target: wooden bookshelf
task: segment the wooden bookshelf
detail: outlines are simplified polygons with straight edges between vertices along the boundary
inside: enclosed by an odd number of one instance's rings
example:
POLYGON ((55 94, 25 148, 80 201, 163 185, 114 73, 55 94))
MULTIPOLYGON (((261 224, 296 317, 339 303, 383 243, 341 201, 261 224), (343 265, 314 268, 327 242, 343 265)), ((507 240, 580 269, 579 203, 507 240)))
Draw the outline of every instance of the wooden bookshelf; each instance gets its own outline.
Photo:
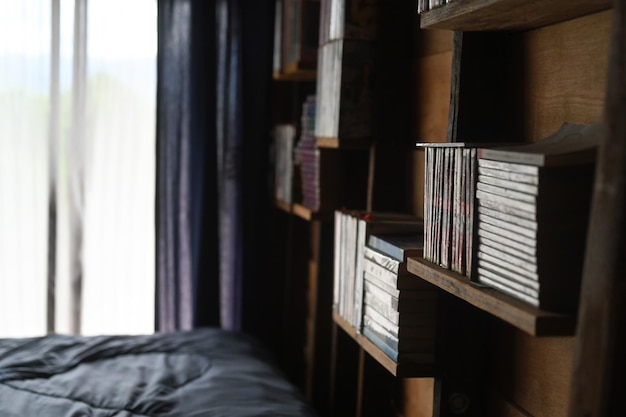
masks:
POLYGON ((292 214, 304 220, 309 221, 317 218, 318 213, 303 205, 298 203, 290 203, 280 200, 276 199, 275 202, 276 207, 283 211, 287 213, 292 214))
POLYGON ((332 211, 326 210, 316 211, 309 208, 300 203, 289 203, 276 199, 275 200, 275 206, 279 209, 289 214, 291 214, 301 219, 309 222, 318 220, 323 221, 327 221, 331 220, 333 215, 332 211))
POLYGON ((409 272, 429 282, 443 290, 469 303, 478 308, 495 316, 533 336, 569 336, 574 335, 576 326, 576 317, 572 315, 561 314, 544 311, 533 307, 507 295, 490 288, 479 286, 469 281, 467 277, 447 269, 442 268, 421 258, 409 258, 407 262, 407 268, 409 272))
POLYGON ((317 144, 318 148, 341 149, 368 149, 371 145, 372 142, 370 138, 348 139, 342 140, 341 138, 337 138, 317 137, 317 144))
POLYGON ((273 74, 273 79, 276 81, 316 81, 317 73, 315 68, 304 66, 297 62, 288 65, 280 71, 275 71, 273 74))
POLYGON ((420 14, 420 28, 425 29, 441 29, 461 31, 525 30, 549 25, 611 8, 611 0, 563 0, 541 1, 515 0, 479 0, 469 1, 453 0, 446 5, 420 14))
MULTIPOLYGON (((383 123, 375 143, 389 146, 389 138, 404 138, 413 143, 420 141, 476 142, 538 141, 564 123, 594 123, 603 121, 606 91, 614 87, 615 81, 607 83, 609 43, 621 46, 623 38, 609 39, 613 14, 610 0, 453 0, 447 5, 421 14, 415 21, 415 33, 401 35, 390 21, 380 33, 390 45, 412 45, 414 50, 397 56, 410 57, 411 63, 396 66, 390 59, 382 59, 393 71, 377 72, 376 80, 381 90, 398 91, 389 87, 400 83, 409 93, 410 105, 383 106, 387 97, 375 98, 377 106, 397 113, 401 108, 408 111, 394 123, 383 123), (410 133, 395 134, 392 128, 410 125, 410 133), (408 77, 398 76, 406 69, 408 77)), ((381 392, 386 383, 377 378, 357 378, 357 371, 348 370, 349 357, 366 359, 395 377, 434 376, 437 386, 434 394, 412 384, 402 386, 404 394, 403 413, 408 416, 493 416, 565 417, 570 399, 569 387, 576 370, 573 366, 576 346, 591 343, 595 338, 581 337, 578 314, 557 314, 533 307, 503 293, 469 282, 467 278, 421 259, 409 258, 408 269, 415 275, 437 286, 445 300, 438 312, 438 344, 435 364, 419 366, 396 363, 334 312, 327 301, 332 295, 332 231, 326 230, 327 239, 315 247, 325 251, 316 261, 318 267, 309 267, 310 310, 315 306, 314 298, 327 297, 316 306, 318 312, 326 312, 328 326, 341 340, 330 347, 319 345, 319 351, 330 351, 342 366, 338 376, 330 382, 319 378, 313 392, 328 394, 330 404, 336 399, 353 401, 342 392, 349 389, 359 394, 381 392), (457 392, 473 394, 472 404, 482 403, 485 408, 464 413, 450 413, 447 394, 457 392), (469 347, 477 340, 483 341, 485 356, 479 366, 467 367, 462 363, 479 362, 474 354, 482 350, 469 347), (422 410, 421 405, 431 402, 431 410, 422 410)), ((408 210, 423 217, 423 156, 408 147, 399 157, 375 158, 376 169, 357 171, 349 166, 359 148, 366 149, 371 143, 331 137, 317 137, 317 146, 329 154, 338 153, 331 169, 321 171, 329 178, 319 189, 335 198, 324 201, 328 213, 341 207, 347 190, 358 188, 342 185, 342 176, 349 177, 356 185, 368 183, 367 204, 375 209, 408 210), (400 164, 407 155, 406 184, 384 176, 400 164), (392 190, 404 200, 381 199, 381 190, 392 190)), ((323 213, 314 213, 300 205, 277 202, 278 208, 310 223, 295 221, 298 227, 311 227, 323 213)), ((309 240, 290 239, 287 254, 311 251, 309 240)), ((326 415, 366 416, 375 414, 362 408, 343 413, 321 412, 326 415)), ((320 369, 326 365, 308 349, 310 369, 320 369)), ((586 272, 592 285, 603 272, 598 267, 586 272)), ((593 322, 595 310, 588 312, 588 330, 602 326, 593 322)), ((603 366, 590 361, 581 365, 590 369, 603 366)), ((298 79, 281 73, 274 76, 281 80, 298 79)), ((310 338, 315 337, 311 322, 307 322, 310 338)), ((329 219, 319 222, 332 229, 329 219)), ((362 375, 363 364, 353 366, 362 375)), ((285 293, 287 298, 299 295, 295 292, 285 293)), ((415 378, 406 381, 428 380, 432 378, 415 378)), ((598 297, 598 302, 603 304, 607 297, 598 297)), ((277 82, 283 88, 291 83, 277 82)), ((326 136, 340 135, 329 131, 326 136)))
POLYGON ((392 374, 397 377, 426 377, 433 376, 435 371, 434 364, 399 363, 394 361, 364 336, 356 332, 356 329, 348 323, 337 313, 333 311, 333 321, 361 347, 366 352, 392 374))

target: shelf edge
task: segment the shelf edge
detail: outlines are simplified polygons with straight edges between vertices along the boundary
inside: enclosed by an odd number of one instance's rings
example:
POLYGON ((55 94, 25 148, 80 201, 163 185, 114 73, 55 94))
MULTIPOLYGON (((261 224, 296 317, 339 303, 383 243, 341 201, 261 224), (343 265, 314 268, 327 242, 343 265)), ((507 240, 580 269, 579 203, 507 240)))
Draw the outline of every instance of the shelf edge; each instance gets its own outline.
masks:
POLYGON ((535 308, 498 291, 493 289, 474 286, 466 277, 449 270, 440 267, 421 258, 408 258, 407 263, 407 268, 409 272, 451 294, 533 336, 574 336, 576 327, 576 316, 549 312, 535 308))

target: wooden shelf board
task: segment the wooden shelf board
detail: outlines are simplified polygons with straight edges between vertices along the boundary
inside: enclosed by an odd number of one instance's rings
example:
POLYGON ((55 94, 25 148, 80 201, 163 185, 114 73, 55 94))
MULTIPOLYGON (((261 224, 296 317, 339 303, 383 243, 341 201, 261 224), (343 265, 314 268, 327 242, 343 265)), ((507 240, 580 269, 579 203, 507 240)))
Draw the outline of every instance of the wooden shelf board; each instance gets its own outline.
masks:
POLYGON ((317 137, 316 142, 318 148, 346 149, 365 149, 369 148, 372 142, 369 138, 365 138, 343 139, 334 137, 317 137))
POLYGON ((317 73, 315 68, 304 67, 299 63, 292 63, 287 66, 280 71, 274 71, 273 75, 273 79, 277 81, 316 81, 317 77, 317 73))
POLYGON ((277 208, 285 212, 296 216, 306 221, 310 221, 321 220, 321 221, 334 219, 333 214, 334 208, 333 210, 329 209, 328 210, 324 209, 319 211, 315 211, 299 203, 290 203, 275 199, 275 204, 277 208))
POLYGON ((562 0, 540 1, 516 0, 476 0, 470 1, 454 0, 448 4, 420 14, 420 28, 425 29, 439 29, 469 31, 502 30, 525 30, 549 25, 611 8, 611 0, 562 0))
POLYGON ((290 203, 277 199, 276 198, 275 203, 278 208, 290 214, 293 214, 307 221, 310 221, 317 218, 317 212, 315 212, 309 208, 301 204, 297 203, 290 203))
POLYGON ((353 339, 365 351, 393 375, 397 377, 430 377, 434 376, 434 364, 398 363, 394 361, 368 339, 362 335, 357 333, 355 328, 343 319, 337 312, 333 311, 333 319, 336 324, 353 339))
POLYGON ((575 334, 576 324, 576 316, 550 312, 538 309, 493 289, 480 287, 470 282, 468 278, 462 275, 440 267, 421 258, 408 258, 407 263, 408 271, 449 293, 471 304, 476 307, 493 315, 534 336, 570 336, 575 334))

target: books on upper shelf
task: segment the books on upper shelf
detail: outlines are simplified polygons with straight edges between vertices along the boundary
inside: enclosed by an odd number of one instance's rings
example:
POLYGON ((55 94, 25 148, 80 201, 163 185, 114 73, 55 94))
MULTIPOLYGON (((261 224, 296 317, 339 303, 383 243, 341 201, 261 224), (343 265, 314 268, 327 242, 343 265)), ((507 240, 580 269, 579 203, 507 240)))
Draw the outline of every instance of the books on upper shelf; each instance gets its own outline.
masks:
POLYGON ((323 45, 330 41, 341 39, 374 39, 376 35, 378 14, 378 0, 321 0, 320 20, 319 45, 323 45))
POLYGON ((296 131, 296 127, 291 124, 282 124, 274 127, 273 131, 274 143, 275 166, 274 181, 274 186, 275 198, 281 201, 288 203, 292 202, 293 161, 293 153, 296 131))
POLYGON ((440 7, 445 5, 455 0, 418 0, 417 5, 417 13, 421 13, 440 7))
POLYGON ((315 136, 319 138, 349 140, 362 140, 372 136, 373 75, 374 43, 370 41, 339 39, 327 43, 319 47, 317 78, 317 103, 315 127, 315 136))
POLYGON ((366 266, 364 254, 368 236, 372 233, 380 231, 387 233, 401 231, 405 232, 422 233, 423 222, 415 216, 410 214, 387 212, 366 212, 342 210, 336 210, 334 220, 335 229, 334 242, 334 264, 333 308, 340 316, 359 331, 362 317, 363 279, 366 266))
POLYGON ((317 61, 317 53, 319 33, 320 6, 319 1, 311 0, 276 0, 275 6, 274 39, 274 53, 273 68, 276 75, 286 72, 290 72, 302 69, 315 69, 317 61))
POLYGON ((283 0, 275 0, 275 4, 274 29, 273 52, 273 71, 274 77, 279 77, 282 67, 282 37, 283 25, 282 21, 283 15, 283 0))
POLYGON ((525 145, 479 149, 477 192, 477 280, 538 308, 565 313, 577 310, 592 189, 595 171, 595 155, 601 132, 600 125, 575 125, 566 123, 557 132, 543 140, 525 145))
POLYGON ((424 249, 423 258, 440 266, 471 277, 473 270, 475 215, 474 203, 475 199, 477 147, 487 144, 471 143, 416 143, 417 148, 425 150, 424 205, 424 249))

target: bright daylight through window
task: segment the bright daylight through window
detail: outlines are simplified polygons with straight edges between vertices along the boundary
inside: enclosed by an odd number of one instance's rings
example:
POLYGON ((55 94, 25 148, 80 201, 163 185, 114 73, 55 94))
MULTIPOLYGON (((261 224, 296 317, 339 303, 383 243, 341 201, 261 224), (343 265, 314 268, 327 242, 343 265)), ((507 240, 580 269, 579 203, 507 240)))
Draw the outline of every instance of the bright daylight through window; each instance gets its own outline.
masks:
POLYGON ((48 332, 94 334, 127 334, 150 333, 154 330, 154 225, 157 10, 156 0, 0 0, 0 338, 42 335, 48 332))

